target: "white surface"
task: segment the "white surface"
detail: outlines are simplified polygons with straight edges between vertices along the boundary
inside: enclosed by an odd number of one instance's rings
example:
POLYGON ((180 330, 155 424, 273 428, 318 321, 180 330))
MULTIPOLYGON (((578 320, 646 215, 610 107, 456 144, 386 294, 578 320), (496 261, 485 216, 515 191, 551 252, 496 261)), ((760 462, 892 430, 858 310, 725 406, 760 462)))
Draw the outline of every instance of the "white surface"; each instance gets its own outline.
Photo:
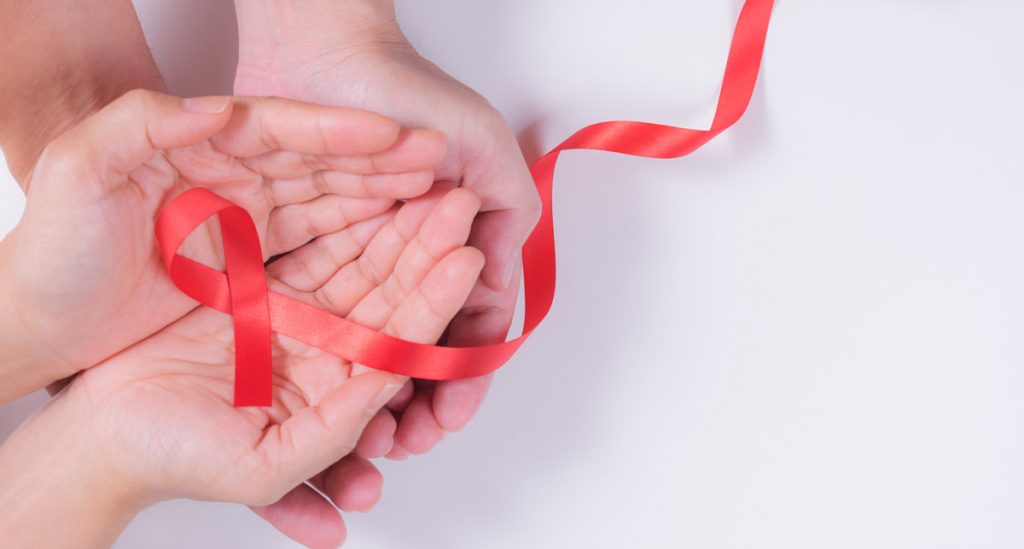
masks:
MULTIPOLYGON (((917 0, 782 0, 776 8, 760 85, 748 115, 739 125, 690 159, 660 162, 584 152, 564 155, 555 186, 561 285, 553 313, 525 349, 500 374, 480 418, 427 456, 385 466, 386 497, 372 514, 350 517, 350 547, 447 549, 594 548, 1007 548, 1024 546, 1024 346, 1024 167, 1021 163, 1024 77, 1024 4, 1016 1, 929 2, 917 0)), ((528 140, 546 149, 586 122, 627 117, 705 126, 709 123, 738 0, 630 3, 591 0, 445 1, 399 3, 406 30, 426 54, 490 98, 528 140)), ((224 91, 232 63, 230 9, 194 0, 187 3, 143 2, 144 24, 174 89, 182 93, 224 91)), ((244 508, 176 501, 148 510, 125 532, 119 547, 293 547, 244 508)), ((0 409, 4 432, 40 398, 0 409)), ((5 180, 0 224, 12 225, 19 209, 5 180)))

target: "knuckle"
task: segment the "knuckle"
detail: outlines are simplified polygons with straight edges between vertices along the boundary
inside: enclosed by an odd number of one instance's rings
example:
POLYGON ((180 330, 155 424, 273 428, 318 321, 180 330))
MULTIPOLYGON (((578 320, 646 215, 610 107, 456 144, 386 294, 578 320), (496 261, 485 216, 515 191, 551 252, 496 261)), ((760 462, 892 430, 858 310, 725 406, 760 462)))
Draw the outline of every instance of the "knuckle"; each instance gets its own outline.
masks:
POLYGON ((363 277, 367 280, 374 286, 378 286, 383 283, 384 279, 381 274, 381 272, 374 263, 372 259, 365 255, 361 255, 356 261, 356 265, 363 277))
POLYGON ((311 175, 311 181, 315 191, 322 195, 330 194, 330 186, 326 179, 324 171, 315 169, 315 167, 307 161, 303 155, 304 160, 303 161, 307 168, 314 170, 311 175))
POLYGON ((433 298, 425 294, 421 293, 424 306, 424 312, 433 319, 439 325, 447 325, 451 320, 451 316, 440 303, 436 303, 433 298))
POLYGON ((306 281, 307 282, 306 287, 313 286, 317 278, 316 270, 310 258, 303 255, 297 258, 297 270, 306 281))
POLYGON ((381 286, 382 297, 391 310, 396 310, 405 301, 405 293, 399 281, 395 276, 390 276, 381 286))
POLYGON ((302 211, 303 221, 307 237, 312 238, 322 235, 328 232, 328 227, 324 225, 324 220, 311 208, 304 208, 302 211))

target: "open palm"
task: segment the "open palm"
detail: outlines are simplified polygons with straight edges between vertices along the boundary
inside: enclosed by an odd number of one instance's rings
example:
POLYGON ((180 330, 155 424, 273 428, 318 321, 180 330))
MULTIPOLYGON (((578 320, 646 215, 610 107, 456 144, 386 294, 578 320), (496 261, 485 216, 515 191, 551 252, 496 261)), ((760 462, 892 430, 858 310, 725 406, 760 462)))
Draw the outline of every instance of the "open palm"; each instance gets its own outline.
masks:
MULTIPOLYGON (((127 94, 50 144, 33 171, 26 212, 10 238, 12 299, 27 338, 38 348, 53 350, 47 360, 61 364, 60 374, 71 375, 148 336, 189 312, 196 304, 174 287, 159 260, 152 224, 160 208, 181 191, 193 186, 207 187, 247 209, 257 224, 267 258, 298 248, 314 238, 387 211, 396 199, 420 195, 433 183, 432 168, 444 155, 444 140, 432 132, 402 129, 392 120, 367 112, 309 105, 281 99, 204 98, 198 108, 173 97, 140 91, 127 94)), ((215 226, 194 234, 183 248, 199 260, 218 265, 215 226)))
MULTIPOLYGON (((274 335, 274 402, 269 408, 236 408, 232 406, 233 340, 230 318, 205 306, 191 313, 150 338, 80 375, 57 399, 57 405, 87 403, 86 428, 130 482, 156 498, 179 497, 233 501, 255 505, 268 504, 287 494, 312 492, 302 481, 334 482, 319 473, 351 451, 370 418, 406 381, 398 375, 361 369, 345 360, 281 335, 274 335)), ((484 266, 482 253, 465 245, 480 199, 466 189, 436 189, 425 196, 317 238, 270 266, 271 286, 278 291, 326 308, 357 323, 405 339, 425 343, 435 342, 464 302, 484 266)))
MULTIPOLYGON (((275 4, 271 11, 262 3, 236 2, 240 35, 235 93, 250 95, 276 95, 313 102, 374 110, 395 118, 402 123, 441 131, 448 140, 447 152, 436 168, 436 180, 454 182, 479 194, 483 204, 468 242, 484 252, 487 260, 482 277, 446 335, 448 345, 473 346, 503 342, 513 319, 518 288, 519 251, 540 215, 539 198, 512 130, 497 110, 482 97, 418 54, 404 37, 386 8, 381 20, 354 9, 351 24, 364 25, 347 36, 344 3, 305 5, 275 4)), ((430 450, 447 432, 460 430, 471 420, 486 394, 492 375, 439 382, 414 380, 387 406, 393 413, 391 440, 368 440, 384 432, 367 431, 368 445, 390 448, 389 457, 400 459, 430 450)), ((290 518, 285 511, 268 518, 278 527, 285 521, 301 522, 306 510, 298 507, 290 518)), ((292 530, 294 539, 304 539, 311 527, 292 530)), ((378 8, 390 3, 371 3, 378 8)))

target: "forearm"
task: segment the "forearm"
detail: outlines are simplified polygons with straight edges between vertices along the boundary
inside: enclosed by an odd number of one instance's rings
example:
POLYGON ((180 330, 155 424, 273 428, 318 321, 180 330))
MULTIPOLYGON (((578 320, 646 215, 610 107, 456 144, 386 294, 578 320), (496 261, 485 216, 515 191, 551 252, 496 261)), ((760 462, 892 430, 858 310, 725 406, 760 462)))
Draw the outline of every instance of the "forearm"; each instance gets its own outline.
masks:
POLYGON ((0 65, 0 141, 9 167, 24 189, 27 185, 29 174, 40 152, 53 138, 130 89, 136 88, 163 89, 162 79, 147 46, 131 0, 0 0, 0 49, 6 58, 0 65))
POLYGON ((0 547, 109 547, 133 518, 145 505, 135 491, 117 477, 115 468, 100 455, 99 445, 88 438, 88 432, 58 397, 18 429, 0 447, 0 547))

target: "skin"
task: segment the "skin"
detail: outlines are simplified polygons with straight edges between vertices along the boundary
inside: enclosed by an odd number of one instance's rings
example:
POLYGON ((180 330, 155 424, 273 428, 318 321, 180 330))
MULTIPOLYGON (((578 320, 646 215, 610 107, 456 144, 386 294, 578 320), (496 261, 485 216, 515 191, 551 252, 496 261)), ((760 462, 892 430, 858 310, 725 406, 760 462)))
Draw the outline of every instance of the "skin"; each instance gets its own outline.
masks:
POLYGON ((30 173, 43 149, 55 138, 132 88, 165 91, 165 86, 148 48, 130 0, 0 0, 0 43, 5 59, 0 66, 0 143, 8 166, 23 189, 27 187, 30 173))
MULTIPOLYGON (((229 316, 201 307, 149 338, 80 375, 0 447, 0 508, 0 546, 108 547, 140 509, 159 501, 180 498, 237 502, 257 507, 314 492, 304 479, 321 489, 344 483, 345 472, 323 476, 316 474, 352 452, 365 426, 404 385, 406 378, 363 368, 284 336, 274 335, 274 404, 267 408, 232 407, 233 337, 229 316), (62 516, 62 528, 52 528, 52 516, 62 516), (50 452, 54 440, 60 440, 60 452, 50 452)), ((464 245, 481 202, 470 190, 438 188, 422 197, 318 238, 271 266, 271 288, 314 304, 329 303, 333 311, 353 321, 411 341, 434 343, 465 301, 484 264, 481 252, 464 245), (304 262, 309 270, 296 270, 292 262, 304 262)), ((335 547, 345 536, 344 524, 329 537, 307 540, 310 547, 335 547)), ((362 465, 349 458, 349 470, 362 465)))
MULTIPOLYGON (((138 88, 164 92, 166 88, 146 43, 134 8, 129 0, 42 0, 35 2, 0 0, 0 43, 7 55, 0 67, 0 142, 8 165, 22 189, 28 192, 42 151, 59 136, 124 93, 138 88)), ((300 533, 307 516, 313 525, 305 539, 315 545, 325 536, 337 544, 344 538, 344 525, 334 505, 345 510, 369 510, 381 496, 382 476, 364 456, 377 456, 389 452, 395 426, 391 413, 383 412, 372 418, 366 430, 371 443, 359 443, 356 452, 310 479, 332 500, 333 506, 312 490, 297 489, 288 493, 280 507, 290 512, 273 522, 300 533)), ((38 346, 27 346, 17 335, 22 319, 2 313, 13 310, 6 287, 10 272, 4 268, 11 260, 13 246, 10 242, 0 245, 0 348, 4 357, 18 357, 0 366, 0 401, 12 398, 74 371, 74 363, 92 365, 89 359, 66 360, 66 349, 57 355, 38 346)), ((406 157, 413 164, 427 165, 437 139, 418 139, 426 150, 406 157)), ((190 307, 179 303, 167 320, 175 320, 190 307)), ((259 513, 273 516, 276 507, 257 507, 259 513)), ((294 194, 283 201, 306 201, 311 197, 294 194)), ((97 356, 116 352, 114 344, 108 351, 93 349, 97 356)), ((67 382, 62 380, 49 386, 52 392, 67 382)), ((404 172, 399 156, 395 169, 404 172)), ((285 191, 299 189, 303 186, 285 186, 285 191)), ((174 292, 171 299, 181 299, 174 292)), ((152 234, 148 229, 139 234, 152 234)))
MULTIPOLYGON (((236 2, 240 36, 239 61, 235 83, 235 93, 289 97, 319 103, 355 107, 381 112, 405 124, 439 130, 448 138, 447 152, 435 171, 435 178, 471 189, 481 197, 482 207, 468 241, 485 253, 487 261, 482 278, 451 325, 447 342, 453 345, 479 345, 504 341, 512 319, 518 286, 520 248, 539 217, 540 203, 514 135, 502 117, 486 100, 419 55, 404 37, 396 22, 393 3, 389 0, 310 1, 248 0, 236 2)), ((436 383, 412 381, 387 407, 392 417, 378 417, 361 444, 376 451, 388 447, 388 457, 399 459, 428 451, 448 432, 461 429, 472 418, 486 394, 492 377, 436 383)), ((301 521, 311 513, 330 518, 323 500, 283 501, 263 515, 285 533, 302 542, 316 529, 331 531, 332 521, 301 521)))
MULTIPOLYGON (((503 340, 510 322, 518 283, 518 249, 539 214, 539 204, 511 131, 497 112, 480 97, 416 54, 398 30, 391 3, 372 0, 304 3, 302 11, 273 9, 272 3, 257 0, 238 4, 239 22, 243 37, 237 85, 255 94, 270 93, 293 97, 318 95, 324 103, 371 106, 404 122, 446 131, 449 148, 434 179, 454 182, 477 191, 484 203, 469 240, 489 257, 483 276, 450 328, 449 344, 472 345, 503 340), (292 78, 302 90, 286 89, 292 78), (296 58, 307 70, 295 70, 296 58)), ((9 165, 22 187, 28 189, 41 150, 57 136, 125 92, 134 88, 165 89, 129 0, 0 0, 0 41, 8 55, 0 70, 0 141, 9 165)), ((324 492, 341 509, 367 510, 379 499, 381 478, 366 458, 387 454, 395 458, 428 450, 448 431, 458 430, 472 417, 486 393, 490 377, 439 384, 409 384, 368 426, 353 455, 316 475, 312 479, 345 479, 324 484, 324 492)), ((339 539, 342 523, 332 504, 310 491, 292 491, 278 504, 256 510, 297 540, 339 539)), ((59 357, 50 357, 59 367, 36 361, 44 375, 30 382, 31 387, 69 370, 59 357)), ((6 292, 0 292, 0 308, 5 307, 6 292)), ((288 2, 278 2, 277 8, 288 8, 288 2)))
MULTIPOLYGON (((0 401, 16 397, 87 368, 178 319, 197 306, 171 285, 154 247, 152 219, 164 202, 197 181, 244 206, 255 216, 267 258, 299 247, 315 236, 387 211, 396 201, 385 196, 416 196, 432 185, 431 167, 444 155, 444 141, 436 133, 402 129, 385 117, 343 109, 308 106, 285 100, 211 98, 191 107, 215 112, 189 112, 179 99, 136 90, 78 127, 64 133, 47 147, 24 181, 29 197, 25 214, 18 227, 0 245, 0 348, 6 359, 0 367, 0 401)), ((318 477, 339 509, 368 510, 380 496, 382 478, 362 453, 370 457, 389 450, 360 444, 358 451, 318 477)), ((218 266, 216 234, 207 227, 186 244, 184 253, 218 266)), ((313 252, 302 251, 303 261, 278 261, 273 269, 283 277, 288 274, 281 264, 297 270, 308 268, 313 252)), ((301 509, 302 501, 321 498, 312 489, 289 492, 290 508, 301 509)), ((317 511, 329 513, 334 540, 344 535, 343 524, 334 506, 317 511)), ((375 417, 368 430, 376 434, 389 426, 375 417)))
MULTIPOLYGON (((308 105, 281 99, 238 99, 216 97, 186 100, 138 90, 122 97, 48 145, 31 174, 26 210, 17 227, 0 244, 0 348, 7 359, 0 369, 0 401, 20 396, 82 370, 147 337, 191 311, 197 304, 174 287, 157 254, 153 224, 158 211, 173 197, 195 184, 207 187, 249 210, 257 224, 267 258, 298 248, 315 237, 335 231, 349 223, 381 214, 393 205, 395 197, 420 195, 432 185, 431 167, 444 154, 442 138, 430 132, 400 129, 395 122, 373 113, 308 105)), ((218 265, 216 228, 209 224, 184 246, 199 260, 218 265)))

